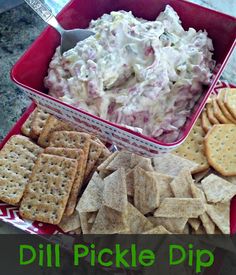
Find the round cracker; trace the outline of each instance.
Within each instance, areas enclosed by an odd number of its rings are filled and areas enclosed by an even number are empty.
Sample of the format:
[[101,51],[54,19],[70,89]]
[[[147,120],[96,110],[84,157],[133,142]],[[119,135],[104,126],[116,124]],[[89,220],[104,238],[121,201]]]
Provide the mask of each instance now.
[[213,110],[213,106],[212,102],[208,103],[206,105],[206,110],[209,121],[214,125],[215,124],[220,124],[220,123],[216,117],[215,116]]
[[228,88],[226,92],[225,93],[224,102],[228,110],[235,119],[236,119],[236,88]]
[[205,171],[209,166],[207,159],[205,155],[204,143],[204,139],[205,133],[201,125],[201,121],[199,118],[191,131],[189,135],[182,145],[179,146],[173,153],[179,156],[190,160],[195,162],[199,164],[199,166],[198,167],[194,169],[194,173]]
[[206,110],[203,110],[202,114],[201,115],[201,123],[202,127],[206,134],[212,127],[212,125],[208,118]]
[[222,124],[220,125],[214,125],[205,138],[205,142],[206,154],[208,161],[212,167],[222,175],[225,176],[236,176],[236,138],[235,140],[236,134],[236,124]]
[[222,88],[218,94],[217,98],[217,102],[221,110],[225,117],[226,117],[234,123],[236,124],[236,119],[234,119],[234,118],[228,110],[224,103],[224,101],[225,93],[227,92],[227,88],[224,88],[223,90]]
[[216,99],[215,97],[212,102],[213,110],[214,115],[220,123],[225,124],[232,124],[232,121],[230,120],[226,117],[225,117],[220,108]]

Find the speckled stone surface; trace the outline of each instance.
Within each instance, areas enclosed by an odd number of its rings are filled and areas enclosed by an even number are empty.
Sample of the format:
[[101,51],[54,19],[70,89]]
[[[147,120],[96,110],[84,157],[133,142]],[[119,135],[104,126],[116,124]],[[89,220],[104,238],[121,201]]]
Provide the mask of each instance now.
[[10,72],[11,68],[16,61],[41,32],[45,25],[43,21],[29,9],[26,3],[1,14],[0,15],[0,141],[4,137],[24,111],[26,107],[30,104],[30,100],[14,85],[10,79]]

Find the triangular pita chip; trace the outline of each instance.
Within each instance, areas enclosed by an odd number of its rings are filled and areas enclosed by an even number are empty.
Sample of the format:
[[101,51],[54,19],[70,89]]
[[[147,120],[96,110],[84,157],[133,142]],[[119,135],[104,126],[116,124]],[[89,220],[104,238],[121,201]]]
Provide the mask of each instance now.
[[126,233],[137,234],[138,234],[151,229],[154,227],[152,223],[139,211],[135,208],[132,204],[128,203],[127,220],[129,231]]
[[108,207],[120,212],[124,212],[127,208],[128,199],[127,198],[127,190],[125,178],[125,173],[123,168],[120,168],[104,179],[104,184],[103,201],[103,205],[105,205]]
[[151,172],[147,172],[143,169],[138,167],[136,167],[134,171],[134,204],[135,206],[141,213],[146,214],[153,211],[154,210],[159,206],[160,202],[160,189],[158,184],[157,179],[153,173]]
[[122,213],[103,205],[100,209],[93,225],[90,233],[95,234],[110,234],[123,233],[128,231],[128,227],[125,213]]
[[83,194],[79,200],[78,204],[76,208],[79,212],[91,212],[98,211],[101,206],[102,202],[103,195],[104,183],[100,176],[95,172],[93,176],[87,186]]

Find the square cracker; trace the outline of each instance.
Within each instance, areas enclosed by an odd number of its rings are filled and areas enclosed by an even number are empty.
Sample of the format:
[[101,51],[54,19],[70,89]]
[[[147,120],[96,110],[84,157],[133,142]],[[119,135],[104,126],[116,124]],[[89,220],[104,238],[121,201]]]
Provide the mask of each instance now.
[[194,171],[198,166],[198,164],[197,163],[182,157],[178,156],[174,154],[167,153],[153,158],[154,170],[159,173],[160,173],[173,177],[177,176],[182,169],[184,168],[188,168],[191,170],[189,171]]
[[186,198],[165,198],[162,202],[159,207],[154,213],[154,217],[178,218],[197,218],[197,217],[205,212],[205,208],[203,203],[200,199]]
[[73,184],[70,194],[69,198],[65,211],[64,216],[69,216],[73,213],[76,206],[79,193],[82,187],[83,183],[85,168],[85,162],[84,153],[82,149],[67,148],[47,147],[44,151],[44,153],[49,154],[60,156],[77,160],[78,162],[76,177]]
[[77,170],[78,162],[75,160],[53,155],[41,154],[37,160],[31,175],[30,180],[25,190],[23,198],[20,207],[20,215],[24,218],[54,224],[59,224],[63,216],[73,183],[75,179]]
[[4,146],[0,152],[0,200],[1,200],[7,203],[15,205],[19,203],[23,195],[23,193],[27,184],[34,165],[38,155],[42,152],[42,148],[31,142],[29,138],[19,135],[13,135]]
[[29,137],[30,137],[32,123],[34,115],[37,109],[35,109],[29,116],[22,126],[21,129],[21,133],[26,136]]
[[86,167],[89,152],[90,144],[91,139],[89,134],[73,131],[56,131],[51,134],[49,145],[52,147],[57,147],[74,148],[81,149],[84,151],[85,165]]
[[236,185],[227,181],[222,178],[217,176],[217,175],[212,174],[202,180],[202,186],[206,196],[208,202],[211,203],[222,203],[230,201],[236,194]]
[[93,170],[95,165],[99,158],[102,152],[103,148],[103,146],[95,141],[91,140],[88,156],[86,167],[85,174],[85,179],[90,175]]
[[71,216],[67,217],[68,216],[63,216],[62,219],[58,225],[58,227],[62,229],[65,232],[73,231],[81,227],[80,221],[79,214],[76,210]]
[[47,119],[50,115],[49,113],[42,109],[38,107],[37,107],[33,116],[31,128],[30,134],[32,138],[38,138],[44,127],[46,123]]
[[160,189],[159,187],[157,178],[156,178],[154,173],[145,171],[144,169],[137,167],[134,171],[134,205],[142,214],[146,214],[151,212],[157,208],[159,206],[160,202]]
[[191,171],[195,173],[203,171],[210,167],[207,158],[205,154],[204,141],[205,134],[202,128],[202,127],[197,124],[195,124],[189,135],[185,141],[174,151],[174,154],[192,161],[198,163],[198,167],[193,171]]
[[236,124],[222,124],[220,125],[214,125],[212,129],[208,133],[205,138],[205,146],[207,158],[211,166],[219,173],[224,176],[235,176],[236,174],[235,163],[236,165],[236,144],[235,140],[236,134]]
[[49,146],[49,141],[51,134],[55,131],[70,131],[74,129],[71,126],[51,115],[47,118],[47,119],[45,124],[39,136],[38,140],[38,144],[43,147],[45,147]]

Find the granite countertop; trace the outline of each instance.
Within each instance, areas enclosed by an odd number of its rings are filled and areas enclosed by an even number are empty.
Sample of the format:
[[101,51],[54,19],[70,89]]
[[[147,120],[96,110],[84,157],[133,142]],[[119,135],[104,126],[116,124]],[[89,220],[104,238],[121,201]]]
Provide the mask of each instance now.
[[[36,16],[26,4],[22,4],[22,5],[0,14],[0,95],[0,141],[2,140],[30,103],[30,101],[24,93],[11,82],[9,75],[11,68],[16,61],[41,32],[45,26],[44,22],[37,15]],[[191,1],[229,14],[236,17],[236,0],[226,0],[222,1],[206,0],[191,0]],[[223,74],[223,77],[229,81],[236,83],[236,55],[235,52]],[[57,13],[60,9],[68,0],[61,0],[57,1],[49,0],[45,0],[53,9],[54,13]]]

